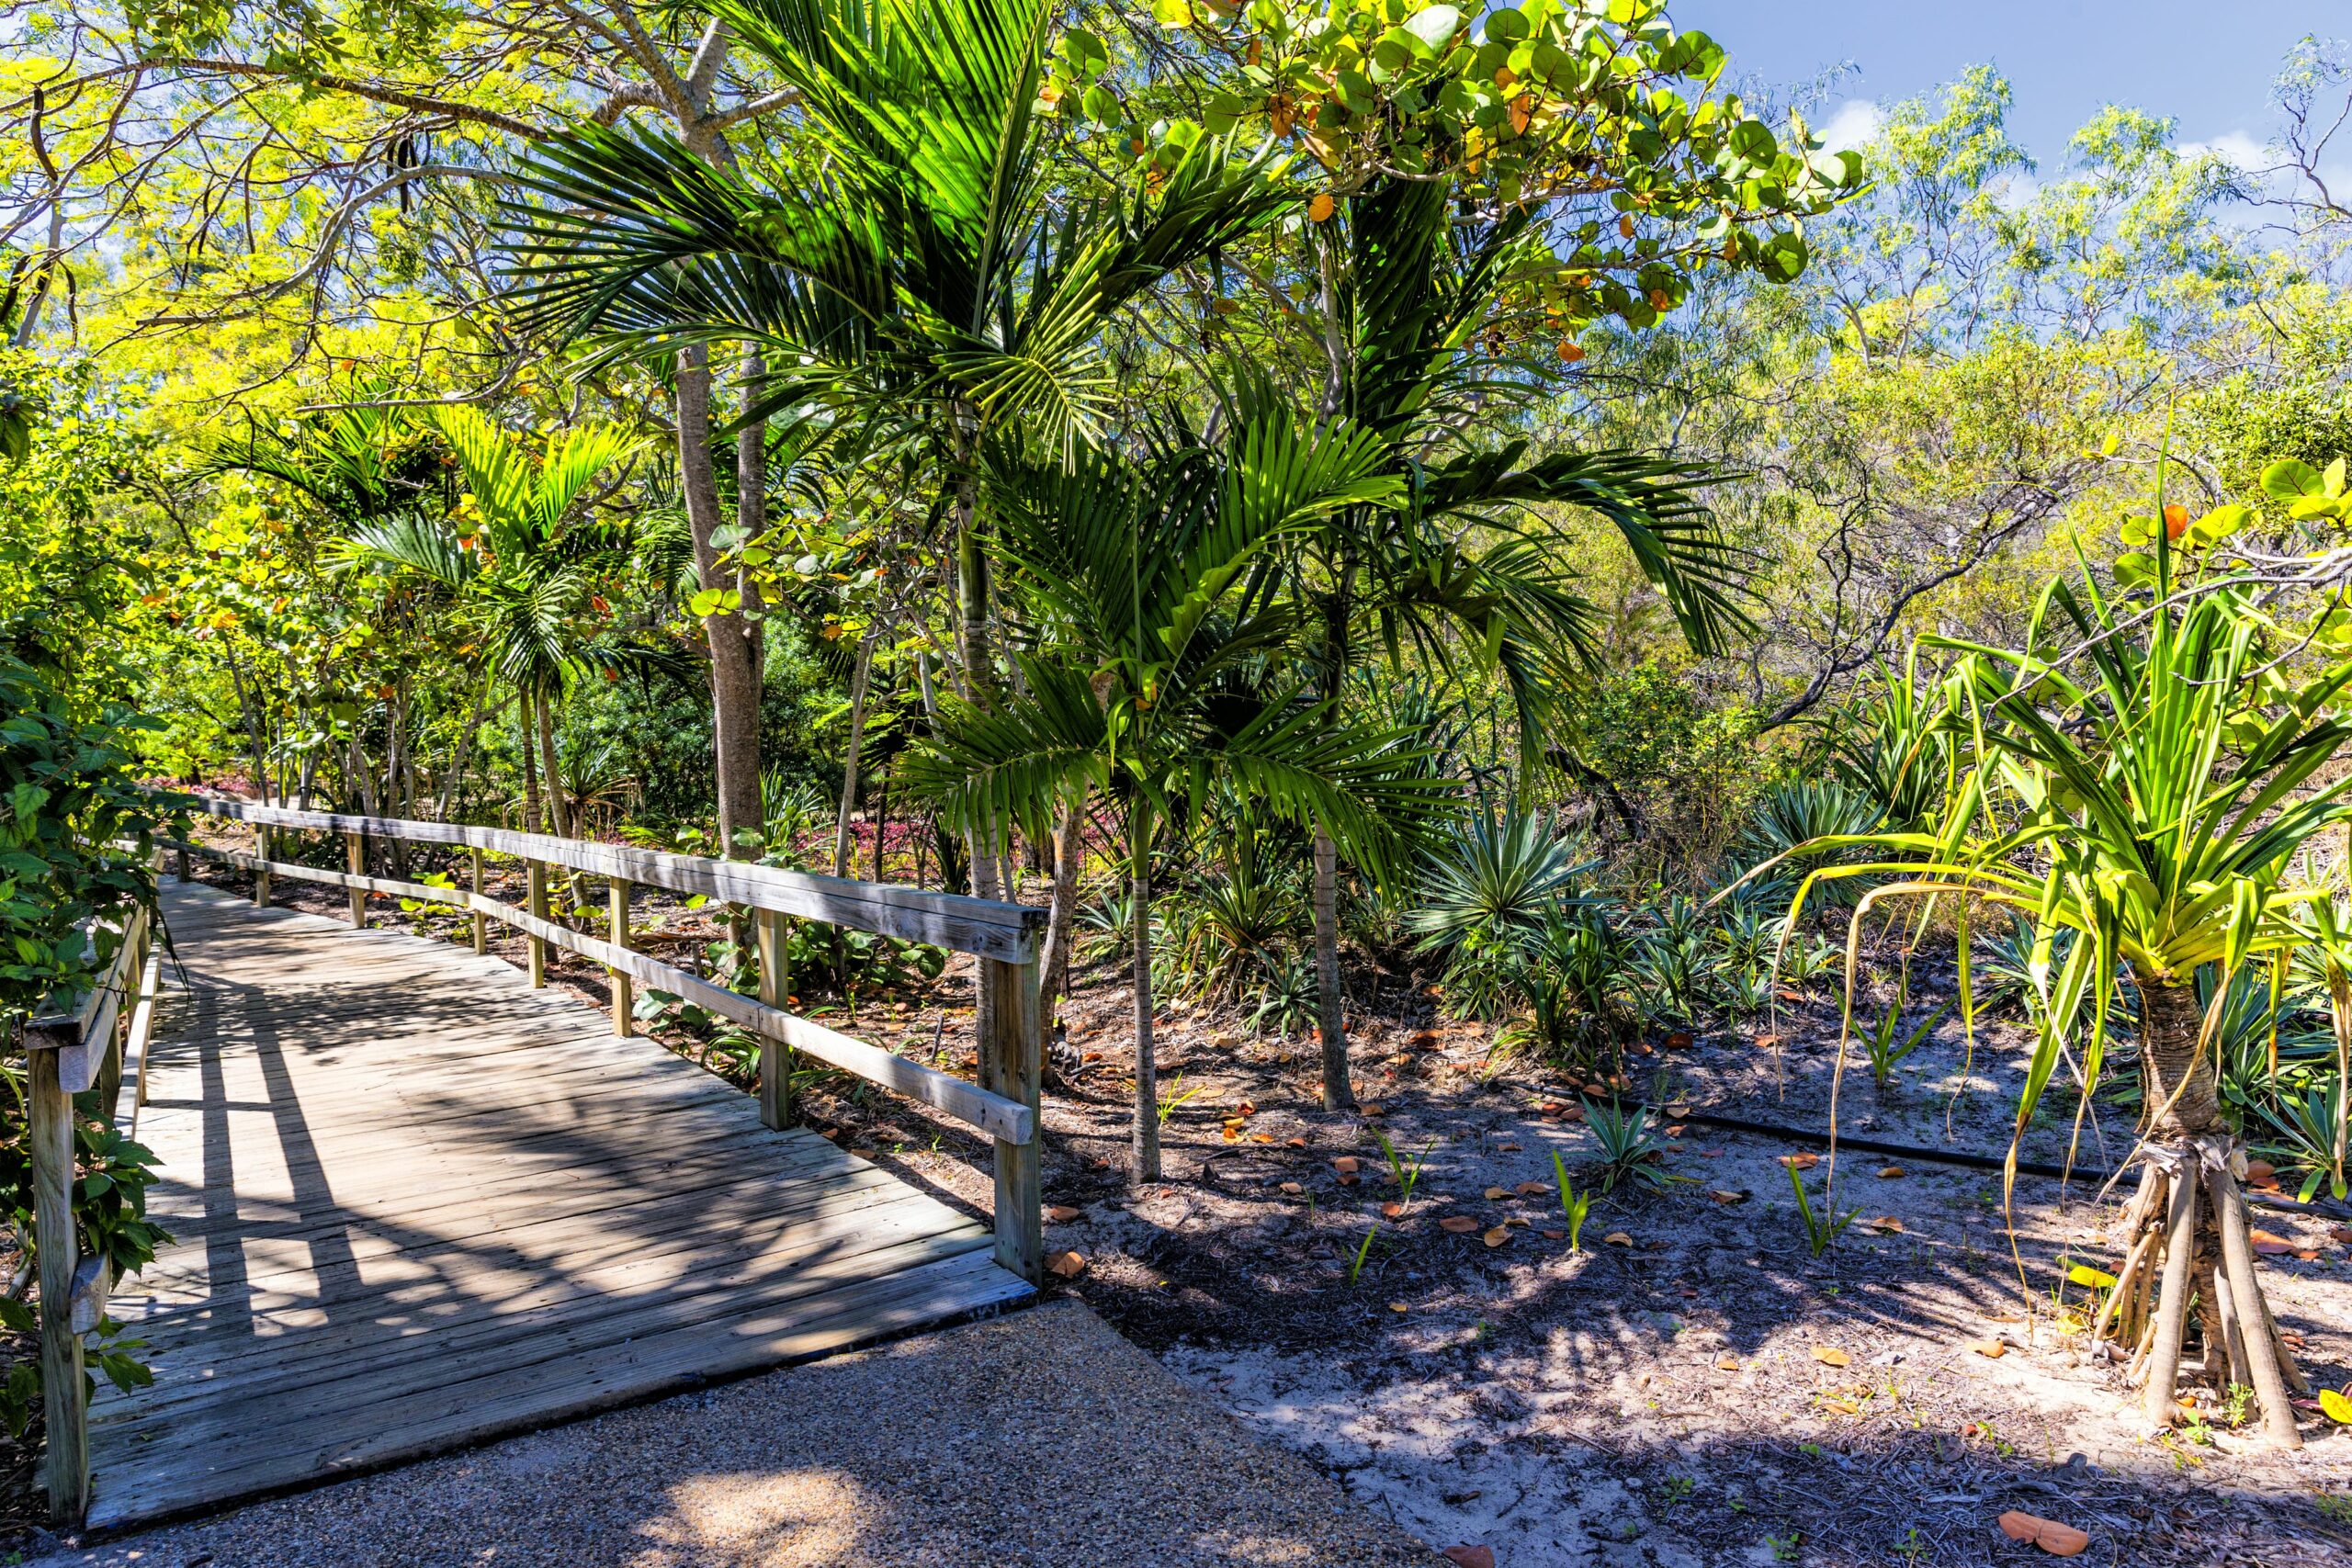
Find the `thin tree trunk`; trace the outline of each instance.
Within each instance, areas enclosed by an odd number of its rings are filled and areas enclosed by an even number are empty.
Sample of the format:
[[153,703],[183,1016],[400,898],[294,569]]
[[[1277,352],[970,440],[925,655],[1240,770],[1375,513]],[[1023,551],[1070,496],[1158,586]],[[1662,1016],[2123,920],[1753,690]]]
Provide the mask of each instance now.
[[1313,912],[1324,1103],[1326,1109],[1348,1109],[1355,1104],[1350,1076],[1349,1049],[1344,1029],[1343,997],[1338,958],[1338,886],[1336,846],[1320,822],[1313,832]]
[[1085,804],[1082,799],[1066,807],[1053,838],[1054,865],[1046,932],[1040,964],[1039,1020],[1048,1032],[1055,1022],[1057,1004],[1062,996],[1073,933],[1075,908],[1084,854]]
[[518,728],[520,734],[525,795],[524,831],[535,833],[542,831],[537,755],[533,694],[526,687],[518,691]]
[[870,624],[856,650],[852,677],[850,699],[850,729],[845,751],[843,785],[838,812],[832,874],[838,877],[849,876],[852,841],[852,815],[857,798],[861,758],[873,653],[884,627],[879,619]]
[[872,880],[877,883],[886,882],[887,835],[889,820],[891,773],[885,771],[878,792],[874,819],[876,837],[872,863]]
[[557,837],[573,837],[571,806],[561,776],[553,725],[553,709],[557,694],[539,694],[536,703],[536,724],[546,787],[549,821]]
[[486,677],[469,720],[454,750],[448,775],[444,781],[435,804],[435,820],[448,820],[454,795],[477,734],[489,713],[494,681],[493,677]]
[[[763,827],[760,794],[760,692],[758,661],[753,653],[753,626],[741,608],[729,609],[722,605],[702,618],[711,667],[718,801],[722,855],[741,853],[735,835]],[[680,469],[700,587],[709,592],[742,593],[735,576],[725,570],[714,539],[723,521],[710,443],[711,382],[706,348],[697,344],[681,349],[676,376],[676,401]]]
[[1157,1181],[1161,1174],[1151,969],[1150,871],[1152,824],[1148,808],[1138,801],[1130,810],[1135,1077],[1133,1142],[1134,1180],[1138,1183]]

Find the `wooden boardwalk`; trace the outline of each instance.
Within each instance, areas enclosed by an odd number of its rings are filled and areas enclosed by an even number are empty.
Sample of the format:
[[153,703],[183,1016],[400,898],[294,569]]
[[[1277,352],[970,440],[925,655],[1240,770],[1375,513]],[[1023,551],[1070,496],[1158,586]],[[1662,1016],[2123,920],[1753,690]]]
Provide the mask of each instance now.
[[163,1162],[150,1208],[177,1239],[113,1294],[109,1314],[145,1341],[155,1385],[126,1395],[103,1385],[91,1413],[92,1527],[117,1526],[286,1488],[900,1332],[1026,1297],[1032,1287],[993,1262],[986,1226],[806,1131],[763,1128],[754,1100],[649,1041],[616,1038],[605,1015],[557,990],[534,990],[511,964],[445,943],[249,904],[200,886],[164,883],[164,910],[188,987],[175,990],[151,1052],[150,1092],[137,1134]]

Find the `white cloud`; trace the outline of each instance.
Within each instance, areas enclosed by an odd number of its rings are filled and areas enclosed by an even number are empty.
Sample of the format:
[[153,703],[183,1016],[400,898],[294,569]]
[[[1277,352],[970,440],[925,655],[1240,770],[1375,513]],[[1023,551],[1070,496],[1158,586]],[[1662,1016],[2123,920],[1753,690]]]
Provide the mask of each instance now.
[[1844,151],[1860,147],[1878,135],[1884,123],[1884,114],[1875,101],[1868,99],[1849,99],[1840,104],[1825,125],[1816,128],[1816,133],[1830,151]]
[[2215,154],[2240,171],[2256,172],[2270,166],[2275,160],[2264,144],[2245,130],[2232,130],[2209,140],[2185,142],[2177,149],[2183,157],[2192,159],[2207,153]]

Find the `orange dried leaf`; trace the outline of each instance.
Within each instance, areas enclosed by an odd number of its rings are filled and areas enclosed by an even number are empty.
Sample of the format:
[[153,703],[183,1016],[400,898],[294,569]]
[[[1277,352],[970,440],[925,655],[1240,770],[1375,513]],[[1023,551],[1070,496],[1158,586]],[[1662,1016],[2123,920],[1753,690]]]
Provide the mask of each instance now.
[[2296,1244],[2260,1228],[2254,1228],[2250,1236],[2254,1251],[2258,1254],[2277,1256],[2294,1254],[2298,1249]]
[[1486,1201],[1492,1201],[1503,1200],[1510,1196],[1509,1192],[1503,1188],[1498,1186],[1491,1186],[1485,1190],[1483,1195]]
[[1818,1156],[1808,1151],[1779,1156],[1777,1161],[1791,1168],[1801,1171],[1813,1168],[1821,1162]]
[[1850,1356],[1841,1349],[1826,1346],[1816,1346],[1812,1348],[1811,1354],[1815,1360],[1825,1365],[1842,1368],[1850,1364]]
[[1968,1341],[1965,1348],[1987,1359],[1998,1359],[2006,1353],[2006,1342],[1998,1337],[1986,1339]]
[[1069,1251],[1054,1257],[1046,1265],[1047,1270],[1057,1276],[1065,1279],[1074,1279],[1088,1268],[1087,1260],[1076,1251]]
[[1630,1247],[1634,1246],[1634,1239],[1626,1233],[1620,1231],[1609,1233],[1603,1239],[1605,1244]]
[[1304,1185],[1296,1181],[1284,1181],[1280,1184],[1279,1190],[1288,1195],[1297,1196],[1303,1194],[1305,1190]]
[[1521,1196],[1539,1197],[1545,1196],[1551,1191],[1551,1188],[1542,1181],[1527,1180],[1518,1184],[1514,1190]]
[[1485,1232],[1482,1238],[1486,1246],[1490,1248],[1499,1247],[1510,1240],[1510,1231],[1507,1226],[1498,1225]]
[[1455,1214],[1446,1216],[1439,1222],[1441,1228],[1450,1234],[1464,1235],[1478,1230],[1478,1222],[1471,1216]]
[[1052,1223],[1062,1224],[1069,1223],[1080,1217],[1081,1210],[1074,1206],[1057,1205],[1047,1210],[1047,1217]]
[[1383,1203],[1382,1212],[1384,1217],[1394,1220],[1401,1216],[1405,1210],[1405,1205],[1400,1201],[1391,1201]]
[[2089,1535],[2076,1528],[2017,1510],[2011,1510],[1999,1516],[1997,1522],[2003,1532],[2012,1540],[2036,1545],[2052,1555],[2074,1557],[2086,1549],[2090,1541]]
[[1880,1168],[1876,1173],[1878,1178],[1883,1179],[1902,1179],[1907,1176],[1906,1170],[1900,1166],[1892,1165]]

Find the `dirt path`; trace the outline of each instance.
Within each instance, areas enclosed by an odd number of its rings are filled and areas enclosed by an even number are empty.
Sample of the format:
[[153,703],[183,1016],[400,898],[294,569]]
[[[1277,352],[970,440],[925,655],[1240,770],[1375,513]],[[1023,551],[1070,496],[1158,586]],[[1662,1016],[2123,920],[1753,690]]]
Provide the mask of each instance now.
[[1067,1301],[816,1363],[87,1549],[28,1553],[38,1568],[1078,1568],[1125,1562],[1178,1568],[1344,1564],[1351,1568],[1446,1568],[1423,1548],[1289,1453],[1259,1442],[1075,1303]]

